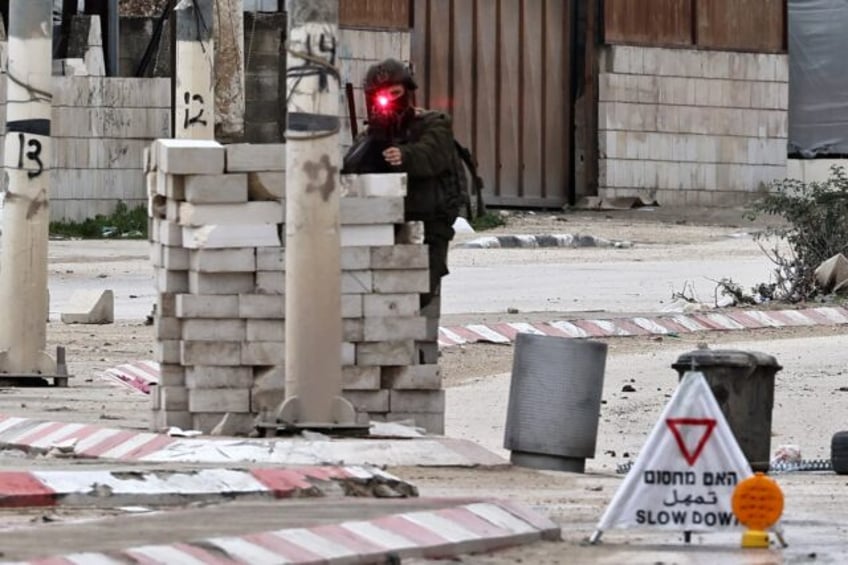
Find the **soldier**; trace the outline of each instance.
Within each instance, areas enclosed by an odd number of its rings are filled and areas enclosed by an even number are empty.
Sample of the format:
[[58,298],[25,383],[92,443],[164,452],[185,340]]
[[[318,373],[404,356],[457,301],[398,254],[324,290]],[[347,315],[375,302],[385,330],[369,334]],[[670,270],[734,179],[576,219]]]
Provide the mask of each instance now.
[[422,221],[424,225],[424,243],[428,245],[430,265],[430,292],[422,296],[421,305],[422,309],[439,295],[441,278],[448,273],[447,258],[449,243],[454,235],[453,224],[458,215],[461,204],[458,196],[457,173],[461,166],[455,149],[451,118],[443,113],[416,108],[412,105],[411,94],[417,86],[406,66],[393,59],[388,59],[368,69],[364,84],[368,113],[368,129],[356,141],[345,157],[343,172],[356,174],[398,172],[407,172],[408,186],[405,201],[405,221]]

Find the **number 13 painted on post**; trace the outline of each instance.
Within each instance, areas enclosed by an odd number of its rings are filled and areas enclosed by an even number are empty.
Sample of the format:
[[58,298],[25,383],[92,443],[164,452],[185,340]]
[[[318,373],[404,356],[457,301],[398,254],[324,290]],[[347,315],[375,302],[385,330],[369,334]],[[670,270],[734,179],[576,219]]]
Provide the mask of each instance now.
[[27,140],[24,133],[18,133],[18,138],[20,144],[18,158],[18,169],[31,168],[26,165],[33,163],[38,167],[34,170],[28,170],[27,174],[30,179],[40,176],[44,170],[44,166],[41,160],[42,144],[38,139],[31,139]]
[[27,120],[17,120],[7,123],[7,134],[10,138],[5,149],[10,150],[8,143],[14,140],[18,146],[10,148],[14,151],[10,156],[17,155],[17,162],[6,160],[7,166],[14,166],[18,169],[25,169],[29,179],[35,179],[42,175],[46,167],[44,160],[44,147],[42,137],[49,139],[50,133],[50,121],[43,119],[31,119]]

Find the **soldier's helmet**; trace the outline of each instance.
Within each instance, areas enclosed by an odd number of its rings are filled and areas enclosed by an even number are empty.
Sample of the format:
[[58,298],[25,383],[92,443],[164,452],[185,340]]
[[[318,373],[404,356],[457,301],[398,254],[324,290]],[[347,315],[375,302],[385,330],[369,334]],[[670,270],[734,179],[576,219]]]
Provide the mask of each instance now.
[[397,60],[390,58],[372,66],[368,70],[365,77],[363,85],[366,92],[374,92],[396,84],[402,84],[409,90],[415,90],[417,86],[409,70],[404,64]]

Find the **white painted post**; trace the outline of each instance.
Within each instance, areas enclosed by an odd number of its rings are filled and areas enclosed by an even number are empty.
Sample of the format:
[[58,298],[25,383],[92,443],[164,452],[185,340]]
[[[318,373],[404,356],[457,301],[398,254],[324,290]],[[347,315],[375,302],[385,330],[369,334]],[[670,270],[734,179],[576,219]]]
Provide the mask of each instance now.
[[340,189],[339,111],[338,30],[338,0],[288,0],[287,115],[286,150],[286,314],[285,353],[286,399],[278,414],[278,420],[296,427],[342,427],[355,425],[355,410],[342,396],[341,346],[342,338],[339,195]]
[[174,72],[175,82],[174,137],[180,139],[214,139],[214,124],[215,118],[214,95],[213,0],[179,0],[175,6],[176,34],[175,56],[176,68]]
[[3,232],[0,246],[0,370],[9,374],[56,374],[56,363],[46,352],[46,321],[48,317],[47,262],[49,219],[49,169],[51,162],[52,52],[52,0],[11,0],[9,7],[9,22],[6,121],[6,132],[4,150],[4,167],[7,179],[2,210]]

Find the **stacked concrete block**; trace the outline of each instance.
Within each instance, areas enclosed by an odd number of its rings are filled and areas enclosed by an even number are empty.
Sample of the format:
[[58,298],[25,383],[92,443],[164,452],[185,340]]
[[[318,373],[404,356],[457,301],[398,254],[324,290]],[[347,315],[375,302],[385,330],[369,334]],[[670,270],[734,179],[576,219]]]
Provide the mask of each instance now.
[[728,206],[745,203],[769,182],[786,175],[788,124],[788,59],[786,55],[626,46],[607,46],[603,50],[599,80],[599,196],[607,198],[641,196],[669,205]]
[[[285,395],[285,246],[279,235],[284,233],[285,202],[284,145],[220,145],[214,142],[160,139],[147,151],[146,166],[150,198],[152,254],[159,296],[156,321],[157,359],[163,365],[163,382],[154,395],[154,427],[188,426],[209,432],[227,415],[229,428],[249,432],[256,416],[271,420]],[[419,295],[429,290],[427,249],[403,220],[404,175],[377,175],[344,178],[341,203],[342,347],[344,395],[356,406],[362,420],[411,420],[435,433],[443,432],[444,401],[436,359],[421,365],[420,343],[435,343],[437,328],[422,315]]]
[[[153,394],[154,428],[176,426],[209,432],[226,418],[228,428],[247,432],[252,428],[251,397],[255,367],[274,365],[282,360],[282,344],[272,348],[262,339],[248,340],[248,333],[255,337],[251,324],[260,316],[265,321],[282,323],[282,297],[257,293],[257,255],[265,246],[280,247],[278,227],[283,217],[283,200],[249,201],[248,174],[238,150],[233,150],[228,168],[227,149],[214,141],[158,140],[144,154],[150,202],[151,230],[151,258],[154,265],[159,299],[155,324],[157,343],[156,360],[162,364],[162,381]],[[282,172],[285,152],[278,144],[273,151],[258,152],[262,158],[251,162],[255,172]]]

